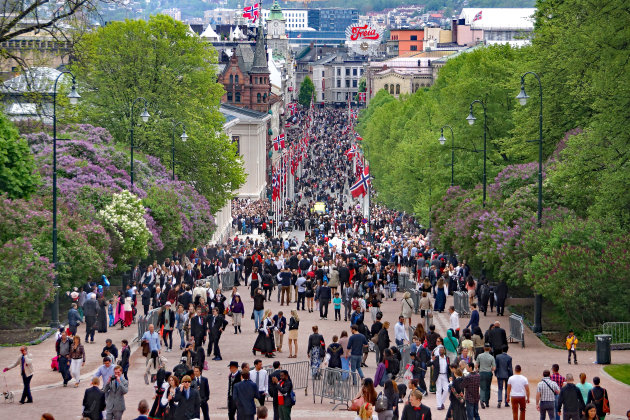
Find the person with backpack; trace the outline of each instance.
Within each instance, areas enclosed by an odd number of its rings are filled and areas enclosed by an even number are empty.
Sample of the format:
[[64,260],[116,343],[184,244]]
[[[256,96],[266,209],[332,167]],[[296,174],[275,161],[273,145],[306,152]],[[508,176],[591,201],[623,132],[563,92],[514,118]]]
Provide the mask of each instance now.
[[600,420],[605,420],[606,415],[610,413],[610,406],[607,391],[606,389],[600,386],[600,377],[593,377],[593,387],[588,395],[587,404],[594,404],[596,408],[597,414]]

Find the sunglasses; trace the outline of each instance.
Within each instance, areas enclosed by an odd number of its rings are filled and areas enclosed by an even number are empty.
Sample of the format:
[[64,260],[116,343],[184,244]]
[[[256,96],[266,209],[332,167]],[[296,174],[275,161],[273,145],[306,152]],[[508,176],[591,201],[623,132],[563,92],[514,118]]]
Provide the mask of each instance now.
[[181,383],[191,383],[191,381],[184,381]]

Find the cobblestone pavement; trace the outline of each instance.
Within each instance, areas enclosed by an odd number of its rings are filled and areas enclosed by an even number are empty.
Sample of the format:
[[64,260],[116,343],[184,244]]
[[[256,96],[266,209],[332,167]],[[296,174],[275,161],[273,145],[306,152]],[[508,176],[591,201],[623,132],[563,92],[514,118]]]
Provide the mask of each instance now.
[[[35,375],[32,381],[34,404],[18,405],[22,387],[19,373],[16,368],[2,375],[7,381],[8,387],[16,394],[15,403],[11,404],[0,402],[0,419],[39,419],[42,413],[50,412],[58,419],[80,419],[82,397],[90,377],[100,364],[100,354],[106,338],[111,338],[118,347],[122,338],[133,339],[137,333],[135,324],[124,330],[114,329],[106,333],[96,335],[95,344],[86,344],[87,362],[82,371],[84,375],[79,388],[74,388],[72,381],[67,388],[62,388],[60,373],[50,370],[50,360],[54,353],[54,341],[50,339],[29,349],[34,358]],[[594,364],[595,355],[594,351],[578,351],[579,365],[566,365],[566,351],[548,348],[528,330],[525,341],[526,345],[523,349],[519,344],[511,344],[509,352],[514,360],[514,364],[521,364],[525,375],[529,378],[533,401],[527,407],[527,419],[538,419],[535,407],[535,385],[541,378],[543,369],[550,368],[552,363],[560,363],[562,374],[573,373],[576,378],[580,372],[585,372],[589,381],[598,374],[602,380],[602,384],[608,391],[613,415],[606,419],[621,419],[630,407],[630,387],[614,380],[605,373],[600,365]],[[209,369],[203,373],[210,379],[210,413],[212,419],[227,419],[226,403],[228,364],[230,360],[254,362],[251,349],[256,337],[252,319],[243,319],[242,334],[234,335],[232,327],[228,327],[221,340],[222,361],[208,361]],[[288,346],[286,338],[281,352],[276,359],[283,363],[307,360],[306,346],[312,325],[318,325],[327,343],[332,342],[332,335],[345,330],[349,332],[349,322],[334,321],[334,315],[325,321],[320,320],[317,311],[311,314],[300,310],[299,350],[297,359],[288,359]],[[138,401],[145,398],[151,405],[154,393],[152,386],[145,385],[143,379],[144,359],[135,344],[129,372],[130,390],[126,397],[127,410],[123,419],[131,419],[137,416],[136,408]],[[293,408],[292,417],[303,419],[354,419],[355,414],[338,409],[332,412],[333,405],[328,401],[315,401],[309,388],[307,397],[301,391],[297,392],[297,405]],[[511,410],[506,408],[496,409],[496,380],[490,402],[491,408],[479,411],[483,420],[502,420],[511,418]],[[390,299],[383,304],[384,319],[393,322],[389,336],[393,338],[393,326],[400,311],[400,299],[394,301]],[[18,357],[18,348],[1,348],[0,353],[0,366],[6,366]],[[489,312],[487,317],[480,317],[483,331],[492,322],[499,320],[507,330],[507,317],[498,317]],[[613,363],[630,363],[630,351],[616,351],[612,353]],[[436,314],[435,320],[438,331],[443,335],[448,325],[448,314]],[[179,337],[175,332],[174,351],[166,354],[171,369],[177,362]],[[435,395],[431,394],[422,401],[432,408],[434,417],[440,419],[445,416],[445,411],[435,411]],[[246,313],[252,309],[252,303],[248,291],[242,285],[239,290],[244,299]],[[284,310],[285,314],[296,305],[282,306],[276,301],[275,294],[269,306],[273,311]],[[367,361],[369,367],[363,370],[366,376],[373,376],[375,372],[374,357],[371,353]],[[413,322],[420,322],[420,315],[413,315]],[[468,319],[461,318],[462,328]],[[0,378],[0,387],[4,387],[4,380]],[[449,297],[447,305],[451,304],[453,297]],[[79,331],[85,332],[82,325]]]

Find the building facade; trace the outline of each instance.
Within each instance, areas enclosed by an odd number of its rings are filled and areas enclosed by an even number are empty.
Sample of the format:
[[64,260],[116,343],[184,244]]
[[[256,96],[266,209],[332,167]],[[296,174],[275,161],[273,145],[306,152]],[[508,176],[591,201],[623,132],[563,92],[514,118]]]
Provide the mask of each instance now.
[[[308,28],[308,9],[286,9],[282,12],[286,21],[286,30],[292,31],[304,29]],[[263,21],[266,22],[268,18],[271,13],[273,18],[274,7],[278,3],[274,1],[274,5],[271,9],[267,10],[263,9],[262,13],[263,15]]]
[[274,56],[283,57],[287,57],[289,50],[288,38],[286,31],[286,20],[280,7],[277,0],[275,0],[271,9],[271,12],[266,19],[267,31],[267,42],[268,48],[272,50]]
[[424,30],[420,29],[398,29],[390,31],[390,40],[397,44],[398,56],[403,57],[413,54],[416,54],[423,51]]
[[268,112],[272,101],[270,75],[262,26],[259,26],[253,53],[249,42],[238,43],[231,51],[229,59],[218,78],[226,92],[222,98],[222,103],[262,112]]
[[308,26],[318,31],[339,32],[343,32],[349,26],[359,22],[359,14],[357,9],[341,8],[320,8],[316,9],[308,9]]

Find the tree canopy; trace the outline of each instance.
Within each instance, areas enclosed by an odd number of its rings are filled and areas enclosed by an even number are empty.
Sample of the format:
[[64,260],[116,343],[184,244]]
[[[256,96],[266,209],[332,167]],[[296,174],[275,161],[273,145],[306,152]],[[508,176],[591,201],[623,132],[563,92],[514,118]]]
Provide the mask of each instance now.
[[[172,165],[171,151],[174,122],[181,122],[185,125],[188,138],[185,143],[180,139],[181,131],[175,132],[175,146],[176,174],[180,179],[194,182],[195,187],[207,198],[213,210],[218,210],[244,182],[244,173],[234,145],[222,132],[223,117],[219,110],[223,88],[216,80],[217,53],[211,45],[194,36],[189,36],[187,26],[164,15],[158,15],[146,20],[114,22],[87,35],[76,46],[76,62],[71,66],[81,90],[80,120],[107,128],[117,143],[130,147],[129,128],[134,125],[134,148],[157,157],[168,166]],[[131,116],[132,103],[139,97],[146,98],[151,116],[147,124],[141,123],[139,116],[144,107],[144,101],[138,101]]]
[[309,107],[315,90],[314,85],[310,77],[306,76],[301,84],[298,98],[298,102],[305,107]]
[[6,117],[6,116],[0,113],[0,193],[5,193],[8,198],[26,198],[35,191],[39,178],[35,172],[35,163],[26,141],[20,137],[18,131]]

